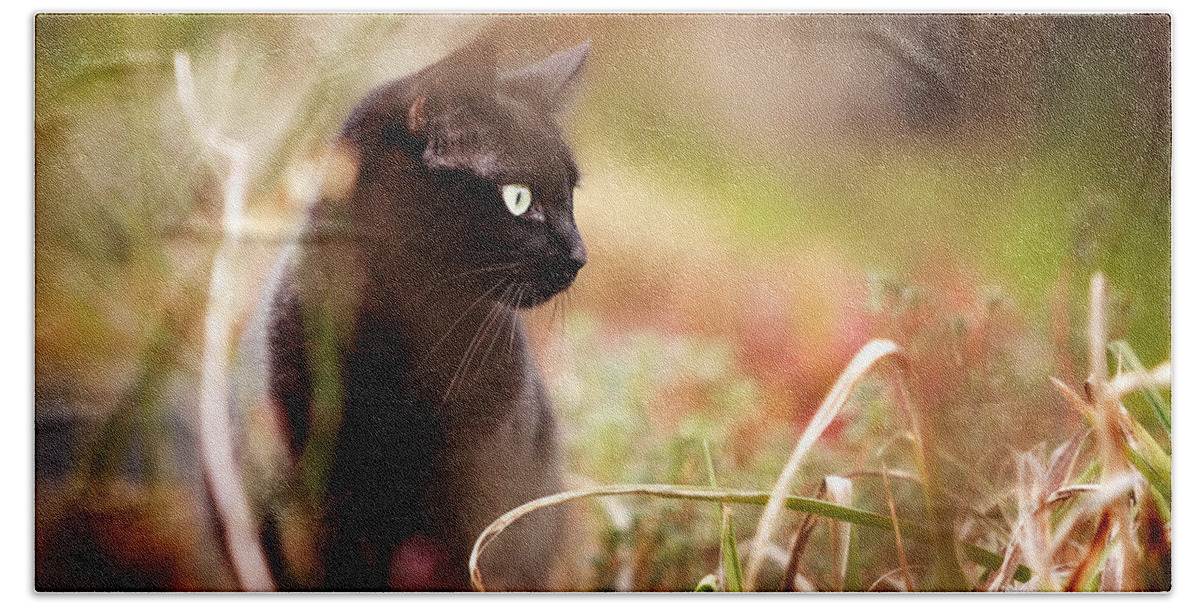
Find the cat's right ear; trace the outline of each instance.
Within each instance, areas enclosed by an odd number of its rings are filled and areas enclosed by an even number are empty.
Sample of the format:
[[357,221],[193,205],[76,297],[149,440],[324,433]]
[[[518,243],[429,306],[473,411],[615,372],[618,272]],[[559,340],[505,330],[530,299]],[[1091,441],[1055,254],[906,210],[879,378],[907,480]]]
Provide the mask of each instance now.
[[537,103],[549,112],[554,113],[561,111],[569,99],[590,51],[590,40],[517,71],[504,75],[501,79],[501,88],[520,98]]

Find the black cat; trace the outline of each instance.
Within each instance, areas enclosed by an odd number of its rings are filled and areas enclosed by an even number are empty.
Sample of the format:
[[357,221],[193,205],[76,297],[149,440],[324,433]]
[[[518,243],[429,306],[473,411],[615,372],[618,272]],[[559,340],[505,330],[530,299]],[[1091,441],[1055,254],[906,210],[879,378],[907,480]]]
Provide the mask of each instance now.
[[[262,373],[270,404],[282,412],[294,472],[302,458],[327,456],[328,468],[314,467],[324,478],[314,586],[328,590],[468,589],[468,553],[482,528],[510,508],[560,489],[560,464],[553,410],[529,353],[518,309],[539,305],[570,286],[586,260],[586,250],[574,222],[572,195],[579,175],[571,151],[553,120],[589,52],[586,43],[513,73],[497,74],[492,45],[479,41],[423,70],[372,90],[353,111],[337,139],[341,159],[353,168],[343,194],[324,197],[311,208],[303,240],[279,267],[243,345],[240,379]],[[481,564],[491,589],[545,589],[562,523],[553,509],[524,519],[492,543]],[[284,555],[278,517],[266,516],[264,536],[278,579],[296,578]],[[242,401],[254,387],[239,386]],[[293,475],[286,484],[305,482]]]

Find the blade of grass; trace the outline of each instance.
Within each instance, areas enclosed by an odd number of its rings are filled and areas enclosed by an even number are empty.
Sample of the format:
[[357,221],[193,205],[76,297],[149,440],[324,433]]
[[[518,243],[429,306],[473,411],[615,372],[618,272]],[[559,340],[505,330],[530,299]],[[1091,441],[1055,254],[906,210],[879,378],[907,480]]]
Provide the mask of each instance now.
[[1130,393],[1150,387],[1169,387],[1171,380],[1171,362],[1168,360],[1151,370],[1138,372],[1125,372],[1115,376],[1107,382],[1108,399],[1119,399]]
[[858,592],[862,591],[862,581],[861,577],[862,567],[861,551],[858,544],[858,539],[859,535],[858,528],[850,525],[847,543],[848,547],[846,562],[845,575],[842,590],[850,592]]
[[[984,588],[988,591],[996,592],[1004,590],[1009,581],[1013,576],[1017,562],[1020,557],[1020,544],[1014,541],[1010,541],[1009,545],[1005,552],[1003,564],[999,570],[995,571],[995,576]],[[1012,536],[1016,537],[1021,530],[1015,528]],[[1023,521],[1018,526],[1026,525]]]
[[1087,430],[1075,434],[1070,440],[1055,449],[1051,456],[1042,493],[1040,497],[1041,502],[1045,503],[1051,495],[1067,484],[1070,474],[1074,469],[1084,441],[1089,434]]
[[806,548],[812,533],[816,526],[816,517],[811,514],[805,514],[794,537],[785,569],[783,591],[797,591],[795,584],[798,577],[800,560]]
[[1090,406],[1087,402],[1064,382],[1051,376],[1050,381],[1055,386],[1070,405],[1075,408],[1077,412],[1083,416],[1091,426],[1095,427],[1095,418]]
[[1138,516],[1138,537],[1143,548],[1145,558],[1141,565],[1142,591],[1168,591],[1171,585],[1171,545],[1168,518],[1164,516],[1165,510],[1157,499],[1144,502]]
[[[1121,373],[1110,380],[1107,375],[1107,286],[1104,274],[1097,272],[1092,277],[1091,286],[1088,335],[1091,372],[1085,386],[1085,395],[1094,407],[1102,465],[1100,484],[1104,484],[1124,475],[1131,467],[1125,454],[1128,443],[1127,435],[1122,423],[1127,414],[1119,401],[1123,395],[1150,385],[1168,383],[1170,379],[1170,366],[1169,362],[1148,373],[1130,372]],[[1132,511],[1127,501],[1116,501],[1105,510],[1117,535],[1112,545],[1123,553],[1120,558],[1122,564],[1136,563],[1139,558],[1133,538]],[[1121,590],[1133,590],[1137,584],[1131,567],[1123,573],[1124,580],[1117,586]]]
[[892,577],[900,571],[900,568],[895,568],[879,576],[871,585],[867,587],[866,591],[871,592],[876,591],[881,584],[887,583],[895,590],[902,590],[899,582],[895,581]]
[[1144,484],[1144,478],[1134,471],[1129,471],[1116,476],[1112,476],[1105,481],[1096,484],[1093,489],[1081,495],[1081,499],[1058,524],[1048,549],[1051,554],[1057,553],[1068,543],[1070,536],[1078,523],[1092,517],[1098,517],[1105,512],[1111,512],[1113,504],[1128,500],[1129,493],[1134,491],[1138,484]]
[[959,562],[956,550],[957,542],[954,530],[956,515],[951,496],[943,490],[939,460],[935,453],[936,441],[931,442],[932,435],[923,412],[917,405],[917,401],[910,396],[905,380],[912,381],[912,371],[906,358],[890,370],[889,377],[899,409],[908,415],[915,451],[915,462],[922,481],[922,487],[926,510],[926,519],[932,531],[931,543],[934,551],[932,588],[938,591],[966,591],[970,588]]
[[229,354],[237,294],[230,287],[242,246],[243,215],[249,178],[249,154],[247,145],[221,134],[216,128],[205,125],[196,96],[190,59],[186,53],[177,52],[174,57],[177,97],[192,135],[203,143],[208,154],[223,158],[228,167],[222,186],[223,202],[222,235],[211,269],[204,325],[204,341],[201,371],[199,414],[199,438],[202,467],[208,481],[215,509],[220,517],[226,545],[240,588],[252,591],[274,590],[275,586],[264,550],[260,544],[256,516],[249,504],[237,462],[230,416],[226,382],[230,365]]
[[[730,592],[743,592],[743,578],[731,516],[731,508],[723,502],[720,506],[721,520],[721,533],[720,556],[721,568],[718,580],[722,583],[721,588]],[[703,447],[710,483],[716,489],[717,484],[714,466],[707,440],[703,440]]]
[[1124,421],[1128,430],[1132,436],[1133,441],[1125,441],[1122,446],[1125,457],[1146,479],[1152,488],[1162,496],[1169,503],[1171,499],[1171,459],[1143,426],[1131,417],[1126,417]]
[[717,487],[717,482],[712,458],[707,439],[703,439],[702,444],[710,485],[713,487]]
[[721,550],[722,564],[725,576],[725,590],[731,592],[744,592],[743,578],[733,525],[731,518],[731,508],[727,505],[722,505],[722,537]]
[[901,348],[889,340],[873,340],[863,347],[855,356],[834,385],[798,440],[788,461],[777,480],[768,503],[759,521],[757,531],[751,543],[745,583],[747,590],[752,590],[765,557],[770,538],[777,527],[788,491],[807,453],[844,406],[858,382],[875,363],[886,356],[899,353]]
[[1113,520],[1110,510],[1105,510],[1101,518],[1085,556],[1073,571],[1065,587],[1065,591],[1082,591],[1086,585],[1097,573],[1110,547],[1109,538],[1112,528]]

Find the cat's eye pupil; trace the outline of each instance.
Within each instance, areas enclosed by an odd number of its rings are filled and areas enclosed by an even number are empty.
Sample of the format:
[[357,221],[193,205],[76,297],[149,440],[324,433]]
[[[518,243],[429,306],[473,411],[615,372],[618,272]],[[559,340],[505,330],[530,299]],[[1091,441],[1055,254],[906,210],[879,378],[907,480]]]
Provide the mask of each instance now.
[[530,206],[532,197],[528,186],[521,184],[509,184],[501,186],[501,194],[507,208],[514,216],[519,216],[525,213]]

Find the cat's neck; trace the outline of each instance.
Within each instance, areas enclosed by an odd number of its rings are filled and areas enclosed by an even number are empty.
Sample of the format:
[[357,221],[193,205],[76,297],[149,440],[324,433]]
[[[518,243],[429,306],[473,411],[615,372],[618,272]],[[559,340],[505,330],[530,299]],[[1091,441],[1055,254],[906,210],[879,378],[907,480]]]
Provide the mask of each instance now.
[[461,414],[463,418],[473,420],[492,419],[528,390],[532,372],[523,322],[518,311],[502,303],[502,286],[484,294],[466,293],[428,281],[392,281],[386,288],[367,289],[363,312],[394,326],[402,332],[412,373],[411,378],[429,398],[449,414]]

